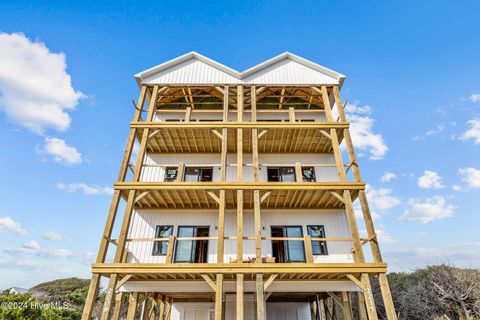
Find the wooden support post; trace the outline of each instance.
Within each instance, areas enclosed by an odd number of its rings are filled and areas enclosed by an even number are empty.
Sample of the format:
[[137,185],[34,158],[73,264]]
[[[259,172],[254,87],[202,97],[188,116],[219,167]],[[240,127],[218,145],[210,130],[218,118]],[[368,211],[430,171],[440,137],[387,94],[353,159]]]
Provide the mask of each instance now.
[[236,291],[236,320],[243,320],[244,318],[244,275],[242,274],[237,274]]
[[[113,195],[103,234],[101,240],[99,250],[97,255],[96,262],[100,263],[104,262],[108,250],[109,240],[111,236],[118,209],[120,199],[121,195],[119,190],[116,190]],[[100,284],[100,275],[94,274],[91,280],[82,315],[82,320],[90,320]],[[135,140],[136,132],[137,128],[131,128],[118,176],[117,181],[124,181],[126,177],[131,156]],[[136,122],[141,119],[142,112],[146,97],[147,89],[146,85],[142,85],[135,113],[133,119]]]
[[289,120],[290,122],[294,122],[296,121],[295,116],[295,109],[293,107],[289,107],[288,112],[289,110]]
[[185,163],[183,162],[179,162],[178,166],[177,173],[176,181],[179,182],[183,181],[184,174],[185,170]]
[[[236,223],[237,231],[236,229],[237,245],[237,263],[242,263],[243,259],[243,195],[243,190],[237,190],[237,218]],[[243,129],[239,128],[237,131],[237,182],[243,182]],[[243,86],[237,86],[237,122],[243,122],[244,94],[244,90]],[[243,274],[242,277],[243,280]]]
[[168,241],[167,250],[166,259],[165,263],[172,263],[173,261],[173,254],[175,243],[175,235],[174,237],[173,235],[168,237]]
[[158,302],[159,308],[159,320],[164,320],[165,318],[165,297],[163,296],[159,296]]
[[256,308],[257,320],[265,320],[265,306],[264,291],[263,274],[256,274],[256,303],[257,301]]
[[359,315],[359,320],[368,320],[367,315],[365,301],[363,294],[363,292],[357,292],[358,311]]
[[306,262],[309,263],[313,263],[313,259],[312,242],[311,237],[310,235],[306,235],[304,238],[304,245],[306,258]]
[[[225,190],[220,190],[219,195],[219,210],[217,232],[217,263],[224,263],[224,246],[225,236],[224,232],[225,218]],[[227,132],[228,134],[227,128],[223,128],[222,131],[221,163],[220,172],[220,181],[224,182],[226,179],[227,151],[228,146],[227,141]],[[228,122],[228,100],[229,102],[228,93],[229,93],[228,86],[225,86],[224,93],[224,98],[223,121],[224,123]]]
[[[260,191],[255,189],[253,194],[254,198],[254,217],[255,239],[255,257],[256,255],[255,263],[262,263],[262,251],[261,230],[260,195]],[[258,141],[258,129],[254,128],[256,129],[252,129],[252,148],[253,170],[254,182],[259,182],[259,164]],[[251,111],[252,122],[257,122],[256,95],[256,91],[255,86],[251,86],[251,105],[252,113]]]
[[171,298],[166,298],[165,309],[165,320],[170,320],[171,315],[171,311],[173,302],[173,299]]
[[316,309],[317,319],[315,320],[324,320],[324,318],[322,314],[322,305],[321,300],[320,300],[318,295],[315,296],[316,302]]
[[350,305],[349,297],[347,292],[343,291],[341,294],[342,296],[343,314],[343,316],[344,320],[352,320],[353,318],[352,311]]
[[223,274],[217,274],[216,284],[215,299],[215,320],[222,320],[223,314]]
[[295,165],[295,170],[296,182],[303,182],[303,177],[301,165],[299,162],[296,162]]
[[[363,215],[368,236],[373,258],[375,262],[383,262],[375,230],[365,191],[361,190],[359,193],[359,199]],[[385,274],[379,275],[380,287],[388,320],[396,320],[397,318],[390,289],[388,284],[388,280]],[[352,163],[352,169],[355,181],[360,183],[362,180],[352,140],[349,129],[344,129],[344,136],[350,163]],[[341,100],[339,88],[338,86],[333,86],[333,93],[340,120],[343,122],[347,121],[344,108]]]
[[190,122],[191,120],[191,113],[192,109],[191,107],[187,107],[186,109],[185,116],[185,122]]
[[115,320],[119,320],[120,318],[120,316],[122,305],[124,294],[123,292],[120,292],[115,295],[115,301],[114,310],[112,315],[112,319]]
[[132,293],[130,293],[128,309],[127,314],[127,320],[134,320],[137,309],[139,292],[134,292]]
[[361,279],[361,281],[365,289],[363,291],[368,317],[369,320],[378,320],[378,318],[374,301],[373,293],[371,288],[370,281],[368,274],[362,274]]

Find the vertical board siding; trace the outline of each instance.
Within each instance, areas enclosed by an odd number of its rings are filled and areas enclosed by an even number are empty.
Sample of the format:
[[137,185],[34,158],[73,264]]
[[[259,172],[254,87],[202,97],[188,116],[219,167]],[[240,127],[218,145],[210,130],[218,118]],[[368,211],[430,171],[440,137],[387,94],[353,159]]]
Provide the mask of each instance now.
[[[217,211],[211,210],[164,210],[160,211],[135,211],[132,218],[128,239],[141,238],[154,238],[156,225],[174,225],[173,235],[177,234],[178,226],[210,226],[210,236],[218,236],[216,230],[218,215]],[[344,210],[262,210],[262,236],[266,237],[271,236],[271,225],[301,225],[305,236],[307,232],[306,225],[325,225],[326,237],[337,238],[349,238],[350,234]],[[165,263],[165,256],[152,256],[153,241],[145,241],[133,242],[129,241],[126,246],[129,251],[128,262],[137,263]],[[337,241],[327,241],[328,255],[323,256],[314,256],[314,263],[353,262],[351,252],[351,242]],[[225,236],[236,236],[236,213],[228,210],[225,215]],[[245,210],[244,215],[244,237],[254,237],[254,222],[252,210]],[[227,263],[236,258],[236,240],[225,240],[225,257],[223,261]],[[255,254],[255,244],[253,240],[244,240],[244,259],[254,258]],[[208,263],[216,263],[217,249],[217,241],[211,239],[208,246]],[[262,255],[272,257],[271,241],[262,240]]]
[[309,303],[305,302],[271,302],[267,304],[266,308],[267,314],[267,320],[311,320],[311,316],[310,307]]
[[[175,154],[150,154],[145,157],[144,163],[146,166],[142,168],[141,181],[146,182],[159,182],[164,181],[165,170],[165,166],[170,165],[177,166],[180,160],[184,162],[186,166],[193,165],[209,165],[218,164],[218,166],[214,166],[213,175],[213,181],[220,181],[220,154],[188,154],[182,155],[181,159]],[[293,166],[297,161],[304,165],[319,164],[328,164],[333,166],[327,167],[315,167],[315,173],[317,181],[322,182],[338,181],[333,155],[320,153],[318,154],[259,154],[259,164],[271,164],[289,166]],[[228,166],[226,172],[226,181],[236,181],[236,166]],[[248,182],[253,180],[253,166],[244,166],[244,181]],[[267,167],[261,165],[260,170],[260,181],[267,181]],[[227,163],[232,164],[236,164],[236,154],[229,154],[227,157]],[[252,154],[244,154],[244,164],[252,163]]]

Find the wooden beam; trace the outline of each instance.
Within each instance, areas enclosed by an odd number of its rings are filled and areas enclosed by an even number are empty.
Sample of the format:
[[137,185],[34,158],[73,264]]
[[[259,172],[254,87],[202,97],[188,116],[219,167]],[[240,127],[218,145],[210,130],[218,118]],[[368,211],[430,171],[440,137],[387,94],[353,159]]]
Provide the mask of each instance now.
[[376,310],[373,294],[371,287],[369,278],[368,274],[362,274],[361,277],[361,281],[365,289],[363,292],[364,297],[365,301],[368,318],[370,320],[378,320],[378,316]]
[[261,195],[260,203],[264,202],[271,194],[272,192],[270,191],[265,192],[262,196]]
[[215,295],[215,320],[222,320],[223,314],[223,274],[217,274],[217,279]]
[[132,292],[134,293],[130,293],[129,299],[129,303],[128,308],[126,320],[134,320],[137,309],[138,303],[138,299],[139,293],[137,292]]
[[210,191],[207,191],[207,194],[216,202],[218,203],[216,204],[220,204],[220,198],[216,196],[216,194]]
[[175,236],[172,235],[168,237],[168,241],[166,259],[166,263],[172,263],[173,261],[173,254],[175,242]]
[[207,275],[205,274],[201,274],[201,276],[207,283],[212,289],[215,293],[217,289],[217,284],[215,284],[211,278]]
[[179,162],[177,170],[177,174],[176,181],[178,182],[182,182],[184,178],[185,168],[185,164],[182,160],[181,162]]
[[115,288],[115,291],[118,291],[132,276],[133,275],[129,274],[125,276],[119,281],[118,282]]
[[264,291],[267,291],[268,288],[274,281],[278,276],[278,274],[273,274],[267,279],[268,280],[264,282]]
[[359,280],[354,276],[350,274],[348,274],[346,275],[348,279],[349,279],[353,282],[363,291],[365,290],[365,289],[362,282]]
[[[237,214],[236,225],[237,247],[237,262],[240,263],[243,261],[243,202],[244,194],[243,190],[237,190]],[[243,182],[243,129],[239,128],[237,131],[237,148],[236,146],[237,154],[237,182]],[[244,96],[244,90],[243,86],[237,86],[237,122],[243,122]],[[242,289],[243,287],[243,274],[242,277]]]
[[295,109],[293,107],[289,107],[289,121],[294,123],[296,122],[295,115]]
[[327,292],[328,295],[341,307],[343,307],[342,301],[337,297],[339,296],[335,296],[337,295],[331,292]]
[[395,310],[394,303],[393,305],[393,300],[389,286],[387,277],[385,273],[380,273],[378,276],[381,291],[382,297],[384,304],[387,317],[388,320],[397,320],[397,316]]
[[244,318],[244,275],[242,274],[237,274],[236,281],[236,319],[239,320],[243,320]]
[[118,292],[120,293],[115,294],[115,303],[113,312],[112,316],[112,320],[119,320],[122,307],[122,305],[124,294],[123,292]]
[[265,320],[265,306],[264,289],[263,278],[263,274],[256,274],[256,302],[257,300],[256,306],[257,306],[256,310],[257,320]]
[[312,240],[310,235],[306,235],[304,238],[304,245],[306,258],[306,262],[309,263],[313,263],[313,257],[312,244]]
[[349,297],[347,292],[343,291],[342,293],[341,291],[342,299],[342,307],[344,320],[352,320],[353,318],[352,311],[350,305]]

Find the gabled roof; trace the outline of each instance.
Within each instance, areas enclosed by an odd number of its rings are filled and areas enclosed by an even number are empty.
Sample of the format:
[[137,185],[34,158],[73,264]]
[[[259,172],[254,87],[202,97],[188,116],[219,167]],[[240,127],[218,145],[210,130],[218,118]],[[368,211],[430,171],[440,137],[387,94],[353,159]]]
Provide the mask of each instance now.
[[150,84],[249,84],[276,85],[329,85],[338,84],[342,86],[345,76],[335,71],[288,52],[283,53],[271,59],[265,61],[242,72],[237,71],[198,53],[193,51],[186,54],[136,74],[135,78],[139,84],[143,83]]

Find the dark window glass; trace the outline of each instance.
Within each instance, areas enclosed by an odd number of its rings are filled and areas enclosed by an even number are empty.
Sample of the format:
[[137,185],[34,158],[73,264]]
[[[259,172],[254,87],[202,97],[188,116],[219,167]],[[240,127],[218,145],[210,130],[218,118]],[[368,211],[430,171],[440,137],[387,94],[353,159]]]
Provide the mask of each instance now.
[[316,181],[314,168],[312,167],[302,167],[302,181],[305,182],[314,182]]
[[167,182],[172,182],[176,181],[177,177],[178,169],[177,167],[167,167],[165,170],[165,174],[164,181]]
[[[272,240],[272,254],[275,259],[277,263],[305,262],[305,256],[304,245],[303,241],[293,240]],[[289,238],[303,238],[303,232],[301,226],[271,226],[271,233],[272,237]]]
[[267,168],[267,174],[269,183],[270,182],[296,182],[295,169],[294,167],[279,167],[277,168]]
[[[155,238],[168,238],[173,232],[173,226],[165,226],[157,225],[156,228],[155,234]],[[168,242],[166,241],[155,241],[153,246],[153,250],[152,255],[165,255],[167,254]]]
[[187,182],[211,182],[213,177],[213,168],[208,168],[190,167],[186,167],[185,170],[184,181]]
[[[325,230],[323,225],[308,225],[307,228],[308,233],[311,237],[312,238],[326,238],[325,234]],[[313,255],[328,255],[327,245],[326,241],[312,241],[312,251]]]
[[[208,259],[208,240],[176,240],[175,257],[175,262],[192,263],[206,263]],[[209,237],[209,227],[183,226],[178,226],[178,238]]]

